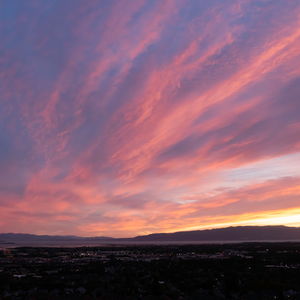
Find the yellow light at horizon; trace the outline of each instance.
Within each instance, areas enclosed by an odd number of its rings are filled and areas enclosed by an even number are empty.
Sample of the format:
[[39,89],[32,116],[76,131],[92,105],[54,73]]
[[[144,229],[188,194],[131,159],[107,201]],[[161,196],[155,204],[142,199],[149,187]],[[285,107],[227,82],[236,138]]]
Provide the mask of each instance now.
[[183,231],[190,230],[194,230],[209,229],[225,227],[234,226],[252,226],[256,225],[261,226],[283,225],[290,226],[300,227],[300,209],[294,209],[290,210],[281,212],[280,211],[272,212],[262,215],[253,216],[246,215],[242,216],[242,219],[238,221],[225,222],[206,225],[200,226],[195,226],[187,228],[182,229]]

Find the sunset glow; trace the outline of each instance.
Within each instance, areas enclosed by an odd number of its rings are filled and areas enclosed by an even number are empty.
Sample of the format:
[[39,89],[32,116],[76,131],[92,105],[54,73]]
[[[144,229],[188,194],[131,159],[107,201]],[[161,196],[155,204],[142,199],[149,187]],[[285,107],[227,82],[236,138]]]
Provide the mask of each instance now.
[[46,1],[27,0],[23,1],[1,1],[0,7],[0,232],[17,232],[41,234],[72,234],[86,236],[103,236],[126,237],[157,232],[169,232],[239,225],[278,225],[300,226],[300,2],[293,0],[210,0],[132,0],[86,1],[80,0]]

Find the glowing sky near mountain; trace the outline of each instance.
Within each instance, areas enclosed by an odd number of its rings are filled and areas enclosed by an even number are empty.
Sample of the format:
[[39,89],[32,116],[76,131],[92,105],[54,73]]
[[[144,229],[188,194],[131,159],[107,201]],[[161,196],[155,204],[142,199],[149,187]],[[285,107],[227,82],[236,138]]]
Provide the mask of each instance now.
[[166,232],[243,224],[273,224],[300,225],[300,0],[110,0],[94,1],[72,0],[13,0],[0,3],[0,232],[26,232],[42,234],[72,234],[89,236],[100,235],[124,237],[155,232]]

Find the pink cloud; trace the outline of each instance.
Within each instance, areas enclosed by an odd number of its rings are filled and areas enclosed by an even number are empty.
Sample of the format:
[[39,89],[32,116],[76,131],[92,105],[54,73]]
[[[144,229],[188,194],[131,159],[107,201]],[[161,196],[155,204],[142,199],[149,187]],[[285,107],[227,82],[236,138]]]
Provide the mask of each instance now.
[[[300,152],[299,59],[300,32],[299,21],[300,6],[294,2],[235,1],[231,3],[186,1],[116,1],[84,4],[66,2],[43,6],[30,0],[20,10],[7,4],[2,4],[12,15],[6,19],[0,31],[3,42],[0,51],[4,54],[0,60],[1,97],[0,122],[0,183],[1,231],[29,231],[43,233],[101,234],[126,236],[157,231],[181,230],[186,228],[250,220],[261,218],[274,210],[283,212],[298,208],[299,185],[298,174],[289,171],[289,165],[298,163],[296,153]],[[252,180],[259,163],[269,163],[291,154],[283,175],[279,173],[270,178],[262,172],[257,180]],[[249,182],[239,181],[238,188],[229,183],[236,169],[241,169],[248,174]]]

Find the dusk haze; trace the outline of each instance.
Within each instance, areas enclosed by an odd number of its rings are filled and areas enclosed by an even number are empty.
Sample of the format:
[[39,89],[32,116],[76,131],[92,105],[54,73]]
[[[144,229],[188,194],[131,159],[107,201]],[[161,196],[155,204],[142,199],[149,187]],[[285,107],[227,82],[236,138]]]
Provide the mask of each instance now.
[[[0,3],[0,233],[66,236],[127,238],[152,234],[246,226],[275,226],[300,227],[300,0],[105,0],[101,1],[65,0],[7,0]],[[290,229],[299,234],[299,229]]]

